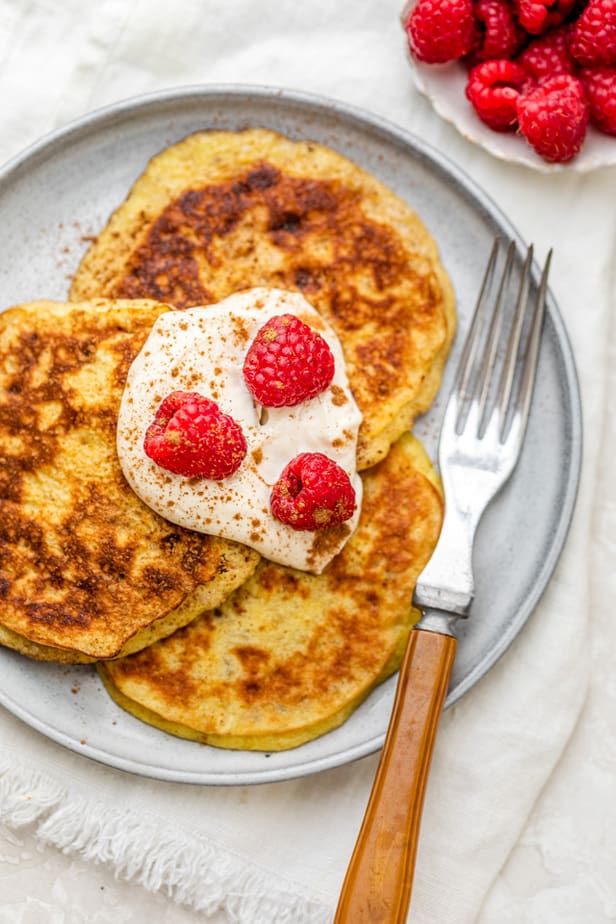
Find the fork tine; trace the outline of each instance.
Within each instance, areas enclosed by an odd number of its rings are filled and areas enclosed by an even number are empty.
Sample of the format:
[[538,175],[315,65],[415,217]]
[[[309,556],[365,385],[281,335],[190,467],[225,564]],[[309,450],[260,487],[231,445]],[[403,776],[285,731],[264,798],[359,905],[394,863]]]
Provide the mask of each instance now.
[[502,372],[497,399],[497,405],[501,428],[501,438],[503,435],[506,422],[507,411],[509,406],[514,379],[515,370],[524,320],[526,313],[529,291],[530,269],[533,257],[533,244],[528,249],[522,272],[513,322]]
[[[504,264],[497,279],[495,269],[501,241],[496,239],[492,249],[469,331],[465,342],[452,393],[456,405],[455,432],[459,435],[467,425],[481,436],[487,427],[497,427],[500,439],[504,440],[509,415],[512,409],[516,419],[516,427],[522,436],[527,421],[534,382],[547,292],[547,281],[552,251],[547,256],[532,312],[521,365],[522,369],[515,403],[511,402],[525,321],[528,315],[531,271],[533,260],[533,244],[528,248],[519,279],[513,318],[507,338],[506,354],[501,369],[497,393],[492,411],[488,415],[488,402],[491,398],[492,386],[504,321],[506,297],[513,270],[516,247],[514,240],[509,243]],[[489,320],[489,327],[486,334],[484,329]],[[482,356],[477,356],[481,348]]]
[[527,308],[530,289],[530,274],[533,252],[531,245],[528,250],[521,276],[514,318],[509,336],[506,354],[500,380],[497,401],[491,424],[496,428],[500,442],[504,443],[508,439],[519,446],[523,438],[529,413],[537,366],[540,340],[546,303],[547,284],[552,252],[548,253],[531,313],[521,364],[517,397],[512,402],[512,396],[516,367],[519,360],[520,344],[525,320],[528,314]]
[[516,412],[520,414],[521,434],[523,435],[527,423],[537,367],[541,335],[546,305],[548,277],[552,256],[551,248],[546,258],[535,303],[524,360],[524,364],[517,405]]
[[498,289],[492,312],[488,334],[483,358],[479,369],[477,386],[479,390],[478,409],[477,419],[480,426],[485,414],[491,381],[492,379],[503,322],[505,295],[511,272],[515,250],[515,243],[511,241],[507,250],[504,268],[501,273]]
[[451,396],[457,403],[457,414],[455,424],[456,433],[461,427],[463,410],[467,400],[471,397],[469,385],[483,329],[487,302],[487,294],[490,289],[501,240],[495,238],[486,269],[484,274],[469,331],[466,338],[453,385]]

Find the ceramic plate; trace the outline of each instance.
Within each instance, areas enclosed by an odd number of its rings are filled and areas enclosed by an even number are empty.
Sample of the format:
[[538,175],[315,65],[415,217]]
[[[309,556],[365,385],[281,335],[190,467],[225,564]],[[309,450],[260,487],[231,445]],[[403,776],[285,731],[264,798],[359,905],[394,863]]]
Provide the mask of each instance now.
[[[238,129],[259,126],[331,146],[373,173],[414,206],[437,241],[457,294],[460,332],[464,335],[494,236],[520,238],[490,199],[458,168],[416,138],[377,117],[330,100],[275,89],[228,86],[183,89],[132,100],[99,111],[34,145],[0,171],[0,278],[0,308],[42,297],[66,300],[70,279],[92,236],[98,233],[153,154],[193,131],[206,128]],[[459,646],[448,698],[449,706],[467,692],[491,667],[523,627],[548,582],[564,542],[574,504],[580,464],[581,422],[578,386],[569,342],[554,300],[550,297],[527,440],[517,471],[483,518],[476,546],[476,598],[471,618],[459,628]],[[251,783],[285,779],[333,767],[376,751],[382,744],[393,699],[395,677],[377,689],[341,728],[291,751],[270,754],[216,749],[166,735],[126,714],[109,699],[93,668],[33,662],[7,649],[0,649],[0,702],[23,721],[60,744],[113,767],[164,780],[216,784]],[[442,404],[439,400],[416,429],[434,459]],[[459,351],[458,337],[440,394],[446,394]]]
[[439,116],[452,124],[468,140],[480,146],[499,159],[518,164],[546,173],[555,173],[564,171],[582,173],[616,164],[616,138],[600,132],[590,125],[581,152],[567,164],[555,164],[547,162],[539,156],[520,134],[496,132],[488,128],[477,116],[465,95],[467,71],[458,61],[440,65],[430,65],[415,61],[409,54],[408,58],[415,85],[429,100]]

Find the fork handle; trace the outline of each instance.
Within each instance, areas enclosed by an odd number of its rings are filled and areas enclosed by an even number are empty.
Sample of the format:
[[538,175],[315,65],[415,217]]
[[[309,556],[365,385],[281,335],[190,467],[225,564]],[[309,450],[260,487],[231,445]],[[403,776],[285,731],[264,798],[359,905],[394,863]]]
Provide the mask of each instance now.
[[424,794],[438,725],[446,695],[456,648],[456,636],[416,628],[411,631],[400,671],[394,704],[386,738],[363,821],[342,888],[334,924],[404,924],[409,905]]

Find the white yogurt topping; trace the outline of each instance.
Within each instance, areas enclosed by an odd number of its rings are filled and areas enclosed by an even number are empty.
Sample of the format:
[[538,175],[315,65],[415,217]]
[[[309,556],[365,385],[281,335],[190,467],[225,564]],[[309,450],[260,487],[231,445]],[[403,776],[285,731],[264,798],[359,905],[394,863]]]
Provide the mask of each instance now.
[[[275,289],[257,288],[231,296],[216,305],[162,313],[130,369],[119,412],[117,446],[122,471],[136,494],[150,507],[170,521],[190,529],[235,540],[253,548],[272,561],[318,574],[340,550],[355,527],[360,513],[362,483],[356,471],[356,447],[361,415],[349,388],[341,345],[332,330],[300,294]],[[145,433],[165,395],[177,390],[195,391],[215,401],[223,413],[230,414],[242,428],[248,449],[246,457],[235,475],[220,481],[189,478],[166,471],[146,456],[143,446]],[[318,396],[294,407],[265,409],[256,404],[243,379],[242,367],[246,353],[258,330],[272,316],[291,312],[325,337],[336,361],[333,382]],[[270,491],[288,462],[301,452],[323,452],[348,473],[356,493],[357,507],[353,517],[340,527],[325,531],[298,531],[277,520],[270,511]]]

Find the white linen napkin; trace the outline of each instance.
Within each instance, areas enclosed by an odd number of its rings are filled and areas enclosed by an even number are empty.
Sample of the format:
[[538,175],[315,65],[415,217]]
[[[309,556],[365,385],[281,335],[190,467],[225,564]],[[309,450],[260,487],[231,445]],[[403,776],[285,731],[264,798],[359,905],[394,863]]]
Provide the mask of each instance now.
[[[588,177],[566,172],[548,176],[495,161],[444,125],[414,90],[407,70],[397,0],[358,0],[351,4],[201,0],[102,0],[92,5],[73,0],[59,2],[0,0],[0,161],[46,132],[96,107],[146,91],[196,83],[234,82],[276,85],[316,92],[363,106],[393,120],[444,151],[486,189],[541,256],[554,244],[552,287],[574,345],[583,392],[586,438],[582,484],[571,534],[553,580],[525,630],[487,677],[443,717],[428,788],[410,919],[419,924],[489,924],[604,921],[615,912],[611,874],[616,854],[609,770],[614,768],[614,737],[602,740],[611,720],[606,705],[615,697],[606,646],[616,638],[605,604],[616,588],[607,557],[616,543],[615,501],[609,466],[615,448],[607,395],[608,346],[616,340],[608,320],[616,305],[613,274],[616,221],[613,206],[615,170],[601,170]],[[115,869],[121,875],[202,912],[216,922],[319,924],[330,921],[374,775],[376,756],[305,779],[253,787],[202,787],[154,782],[99,766],[50,742],[0,709],[0,821],[16,830],[35,830],[40,841]],[[599,831],[604,838],[600,863],[590,839]],[[537,881],[520,883],[518,871],[531,868]],[[601,469],[598,465],[602,431],[607,436]]]

